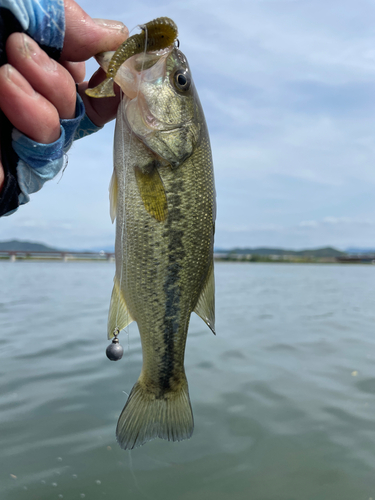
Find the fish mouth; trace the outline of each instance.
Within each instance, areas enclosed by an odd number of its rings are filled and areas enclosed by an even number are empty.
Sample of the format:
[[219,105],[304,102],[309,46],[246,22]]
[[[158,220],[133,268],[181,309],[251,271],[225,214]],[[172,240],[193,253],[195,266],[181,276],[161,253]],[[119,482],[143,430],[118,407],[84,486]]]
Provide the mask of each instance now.
[[128,98],[126,105],[126,118],[132,130],[140,137],[144,137],[155,132],[166,132],[178,129],[188,124],[180,122],[163,121],[163,114],[160,118],[159,99],[155,97],[163,88],[169,78],[167,71],[167,59],[175,47],[171,46],[158,52],[139,54],[129,59],[128,69],[134,76],[131,87],[124,88],[124,93]]
[[[173,45],[159,51],[139,53],[131,57],[122,64],[118,70],[114,80],[120,87],[126,99],[125,110],[126,118],[133,132],[141,138],[157,131],[170,131],[175,130],[187,125],[187,122],[181,123],[167,123],[159,118],[152,112],[145,96],[142,91],[142,87],[162,85],[165,79],[168,78],[166,68],[167,58],[176,47]],[[107,71],[109,62],[115,52],[107,52],[96,55],[96,60],[105,71]]]
[[[128,59],[119,67],[114,80],[128,98],[133,99],[138,95],[141,83],[145,81],[150,82],[154,81],[158,78],[165,76],[166,70],[166,59],[175,47],[173,45],[159,51],[140,53],[133,56]],[[105,52],[94,56],[102,69],[107,73],[110,62],[114,52]]]

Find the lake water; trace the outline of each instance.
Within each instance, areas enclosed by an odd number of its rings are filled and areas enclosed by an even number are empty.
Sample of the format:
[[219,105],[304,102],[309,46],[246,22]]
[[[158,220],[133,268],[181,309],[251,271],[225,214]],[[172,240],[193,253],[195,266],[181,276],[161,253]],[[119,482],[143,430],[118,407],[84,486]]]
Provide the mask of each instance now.
[[186,368],[195,420],[195,432],[190,440],[178,443],[155,440],[131,452],[121,450],[115,440],[115,427],[128,393],[139,374],[141,363],[140,338],[135,324],[121,335],[125,351],[123,359],[115,364],[105,358],[107,314],[115,265],[107,262],[1,262],[0,267],[0,500],[103,499],[208,500],[375,500],[375,266],[216,263],[217,302],[217,337],[193,314],[187,343]]

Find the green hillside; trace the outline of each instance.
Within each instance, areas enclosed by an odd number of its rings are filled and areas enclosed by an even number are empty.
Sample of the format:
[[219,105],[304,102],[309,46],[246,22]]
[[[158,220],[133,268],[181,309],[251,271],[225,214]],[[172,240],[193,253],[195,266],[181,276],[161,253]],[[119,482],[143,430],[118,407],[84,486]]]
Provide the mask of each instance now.
[[60,251],[59,249],[55,248],[39,243],[26,241],[16,240],[11,240],[7,241],[0,241],[0,251],[28,251],[43,252],[56,251]]
[[[309,249],[298,251],[278,248],[259,247],[255,248],[236,248],[229,250],[218,249],[214,252],[218,254],[223,253],[225,254],[244,255],[250,254],[260,256],[269,256],[273,255],[282,256],[309,257],[318,258],[337,257],[346,255],[346,253],[330,247],[314,249]],[[33,251],[37,252],[62,251],[59,249],[35,242],[16,240],[11,240],[7,241],[0,241],[0,251]]]
[[264,256],[276,255],[283,256],[287,255],[291,256],[302,257],[335,257],[342,256],[346,255],[345,252],[340,251],[331,247],[327,247],[315,249],[308,249],[299,251],[284,249],[276,248],[260,247],[255,248],[236,248],[229,250],[218,250],[217,253],[229,253],[239,255],[244,255],[248,254]]

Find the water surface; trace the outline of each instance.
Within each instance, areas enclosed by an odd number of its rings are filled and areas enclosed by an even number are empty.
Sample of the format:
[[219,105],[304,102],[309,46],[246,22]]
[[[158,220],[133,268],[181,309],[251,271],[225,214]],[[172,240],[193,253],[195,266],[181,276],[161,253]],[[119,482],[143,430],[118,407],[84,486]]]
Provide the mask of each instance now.
[[195,432],[190,440],[178,443],[156,440],[130,452],[119,449],[114,436],[117,419],[142,366],[139,333],[135,324],[121,335],[125,351],[124,358],[115,364],[106,359],[106,321],[115,265],[105,262],[15,262],[1,261],[0,270],[0,500],[102,499],[214,500],[368,500],[375,497],[375,266],[217,263],[217,337],[193,314],[187,343],[186,368],[195,420]]

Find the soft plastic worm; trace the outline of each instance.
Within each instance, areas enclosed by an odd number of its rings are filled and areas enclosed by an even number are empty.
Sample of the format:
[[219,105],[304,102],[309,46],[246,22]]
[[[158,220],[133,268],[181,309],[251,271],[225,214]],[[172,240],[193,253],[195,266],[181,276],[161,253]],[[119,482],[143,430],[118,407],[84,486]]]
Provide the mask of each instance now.
[[109,65],[105,80],[100,84],[92,89],[87,89],[85,93],[91,97],[102,97],[115,96],[113,88],[113,80],[119,68],[127,59],[136,54],[146,51],[154,51],[161,50],[168,47],[176,41],[178,34],[178,30],[176,24],[169,17],[161,17],[140,26],[143,32],[130,37],[117,49],[112,58]]

